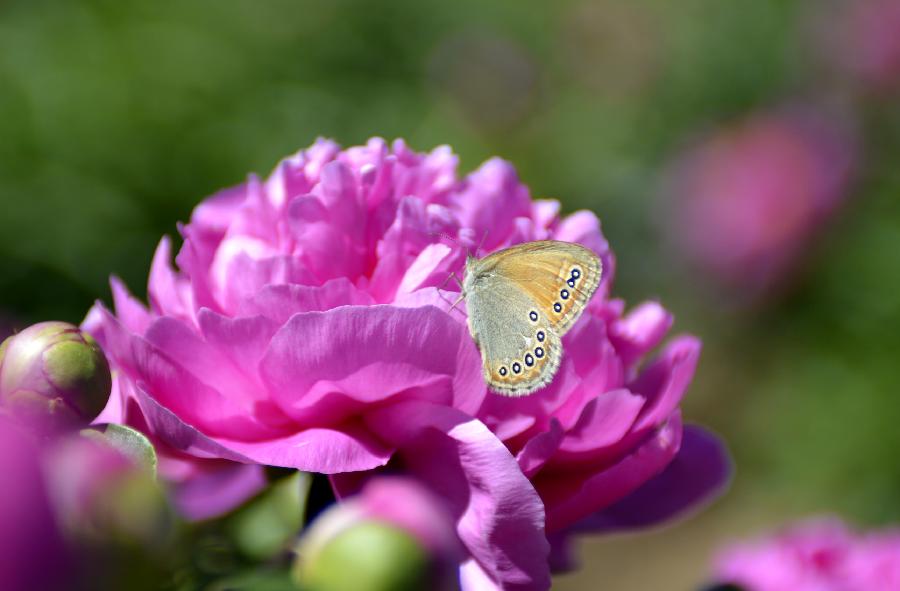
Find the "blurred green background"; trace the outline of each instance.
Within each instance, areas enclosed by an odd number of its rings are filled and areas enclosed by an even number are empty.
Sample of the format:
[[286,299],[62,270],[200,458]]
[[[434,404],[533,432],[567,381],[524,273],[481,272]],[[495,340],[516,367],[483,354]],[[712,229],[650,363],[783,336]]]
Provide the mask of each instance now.
[[[583,570],[557,580],[558,589],[683,589],[702,581],[711,552],[721,541],[757,532],[788,518],[833,511],[864,525],[900,521],[900,263],[900,111],[895,94],[868,93],[836,78],[815,51],[813,24],[827,19],[826,2],[782,0],[724,2],[717,0],[557,1],[526,0],[435,2],[164,0],[149,2],[113,0],[4,0],[0,6],[0,312],[18,326],[49,318],[78,322],[96,297],[108,299],[107,276],[117,274],[142,295],[153,248],[205,195],[242,180],[249,171],[267,174],[278,160],[323,135],[350,146],[373,136],[403,137],[417,150],[450,143],[466,173],[492,154],[512,161],[535,196],[558,197],[568,212],[586,206],[598,214],[619,261],[615,292],[631,303],[658,297],[677,315],[676,329],[702,335],[706,350],[685,408],[687,419],[710,426],[728,439],[738,467],[731,493],[707,512],[662,531],[583,543]],[[835,102],[853,114],[864,151],[847,203],[809,252],[786,290],[753,305],[737,306],[675,258],[660,236],[658,187],[667,162],[694,136],[782,103],[808,101]]]

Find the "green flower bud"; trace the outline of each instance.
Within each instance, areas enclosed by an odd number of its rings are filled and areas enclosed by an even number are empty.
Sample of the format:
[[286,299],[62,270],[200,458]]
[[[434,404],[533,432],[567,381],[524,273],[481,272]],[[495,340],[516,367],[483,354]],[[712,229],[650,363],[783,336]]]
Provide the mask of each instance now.
[[443,502],[415,481],[399,477],[382,477],[370,481],[359,494],[331,508],[320,516],[304,534],[298,543],[292,573],[295,584],[305,591],[410,591],[423,589],[450,591],[458,589],[458,569],[461,553],[453,519]]
[[431,588],[431,574],[430,558],[424,546],[411,534],[396,526],[376,521],[361,521],[336,534],[313,552],[305,553],[301,549],[299,558],[295,563],[293,573],[295,581],[302,589],[310,591],[414,591]]
[[108,399],[111,387],[111,378],[108,364],[98,344],[88,335],[69,323],[51,321],[35,324],[5,340],[0,348],[0,406],[5,412],[22,421],[50,431],[85,426],[100,413]]

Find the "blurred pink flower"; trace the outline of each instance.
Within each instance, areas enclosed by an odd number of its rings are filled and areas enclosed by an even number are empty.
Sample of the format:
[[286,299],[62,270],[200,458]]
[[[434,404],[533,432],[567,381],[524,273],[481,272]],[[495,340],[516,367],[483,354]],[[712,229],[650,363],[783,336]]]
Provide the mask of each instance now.
[[734,126],[720,130],[705,138],[677,159],[671,169],[664,189],[663,218],[660,222],[674,244],[683,255],[725,285],[739,290],[748,297],[759,295],[781,283],[808,250],[811,240],[844,200],[854,158],[854,147],[845,130],[806,111],[755,115]]
[[49,500],[37,445],[30,435],[20,430],[21,426],[13,423],[0,414],[0,472],[3,476],[3,483],[0,487],[0,589],[7,591],[22,591],[36,589],[72,588],[72,558],[63,541],[53,507]]
[[0,413],[0,474],[4,475],[0,493],[0,587],[3,591],[109,589],[121,589],[123,571],[101,563],[116,553],[116,544],[136,542],[146,551],[160,546],[171,531],[168,509],[150,470],[98,431],[55,433],[53,437]]
[[[720,443],[698,429],[682,429],[678,405],[691,380],[701,344],[694,337],[677,337],[641,372],[641,359],[661,342],[673,319],[658,303],[646,303],[625,315],[623,301],[608,299],[615,263],[594,214],[582,211],[561,219],[557,201],[533,201],[508,162],[493,158],[462,180],[456,174],[457,159],[446,146],[424,155],[410,151],[404,143],[372,139],[367,145],[343,150],[325,139],[280,163],[266,181],[254,177],[201,203],[181,231],[185,241],[176,259],[180,272],[170,268],[170,241],[162,240],[150,271],[148,310],[113,280],[115,316],[99,303],[84,322],[105,348],[117,373],[115,395],[103,420],[126,420],[182,456],[281,466],[329,474],[338,496],[356,492],[369,477],[388,469],[412,475],[447,499],[467,554],[461,575],[465,588],[546,588],[549,584],[547,531],[561,545],[575,526],[596,530],[647,525],[697,503],[720,487],[729,469]],[[473,248],[481,239],[486,252],[520,242],[548,238],[582,243],[602,256],[606,275],[588,311],[564,340],[566,352],[558,377],[549,388],[521,400],[486,394],[478,354],[461,311],[446,312],[455,294],[442,291],[451,272],[463,270],[465,249],[441,241],[442,232]]]
[[713,570],[716,581],[736,584],[749,591],[869,591],[900,589],[900,529],[858,533],[851,530],[836,517],[798,523],[770,537],[752,542],[738,543],[722,551],[715,561]]
[[900,89],[900,0],[839,0],[823,11],[821,6],[814,5],[819,14],[814,18],[823,60],[830,65],[837,65],[845,74],[875,91],[895,91]]

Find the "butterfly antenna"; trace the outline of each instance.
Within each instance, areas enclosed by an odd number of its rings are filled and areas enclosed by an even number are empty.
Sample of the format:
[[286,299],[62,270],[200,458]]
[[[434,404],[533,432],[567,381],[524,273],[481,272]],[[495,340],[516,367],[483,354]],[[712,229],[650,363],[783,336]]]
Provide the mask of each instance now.
[[445,233],[441,232],[427,232],[427,235],[439,237],[444,238],[454,243],[459,246],[463,246],[459,241],[459,240]]
[[486,239],[488,232],[486,228],[479,242],[475,252],[476,258],[478,253],[481,249]]

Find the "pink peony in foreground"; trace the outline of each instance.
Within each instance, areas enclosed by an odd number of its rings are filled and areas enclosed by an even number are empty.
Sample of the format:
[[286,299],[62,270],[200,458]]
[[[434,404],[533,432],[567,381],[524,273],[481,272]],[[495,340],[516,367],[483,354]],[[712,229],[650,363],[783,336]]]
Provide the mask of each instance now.
[[[114,395],[100,420],[129,422],[159,443],[161,474],[194,491],[191,503],[175,498],[182,510],[199,518],[235,505],[261,486],[257,465],[275,465],[328,474],[339,497],[357,492],[371,476],[387,471],[411,476],[444,498],[465,551],[459,574],[464,588],[546,589],[551,569],[568,567],[566,544],[570,533],[641,527],[657,523],[711,497],[728,477],[728,462],[721,443],[700,429],[682,426],[679,404],[691,381],[701,346],[691,335],[673,338],[647,363],[644,358],[661,344],[673,320],[661,305],[651,301],[626,312],[624,302],[609,297],[615,262],[594,214],[584,211],[560,218],[558,201],[534,201],[510,164],[495,158],[461,179],[456,172],[457,159],[446,146],[421,155],[402,143],[372,139],[366,145],[343,150],[325,139],[281,162],[267,179],[253,177],[204,201],[180,230],[184,243],[171,267],[171,241],[162,239],[151,267],[146,308],[113,279],[114,314],[98,303],[84,323],[105,349],[117,374]],[[488,393],[482,380],[479,354],[465,326],[465,310],[448,311],[457,289],[449,274],[462,271],[466,249],[438,235],[446,234],[472,249],[483,240],[481,255],[515,243],[547,238],[582,243],[603,258],[605,276],[587,311],[564,339],[564,361],[553,384],[531,396],[512,400]]]
[[798,110],[757,114],[733,126],[714,132],[683,153],[672,165],[664,191],[662,228],[676,248],[684,257],[717,281],[750,299],[773,289],[784,283],[808,251],[812,242],[844,201],[854,158],[854,147],[845,129],[810,112]]
[[732,583],[747,591],[869,591],[900,589],[900,529],[865,532],[856,532],[836,518],[801,521],[768,538],[736,544],[723,550],[717,558],[713,568],[715,580],[722,583]]

